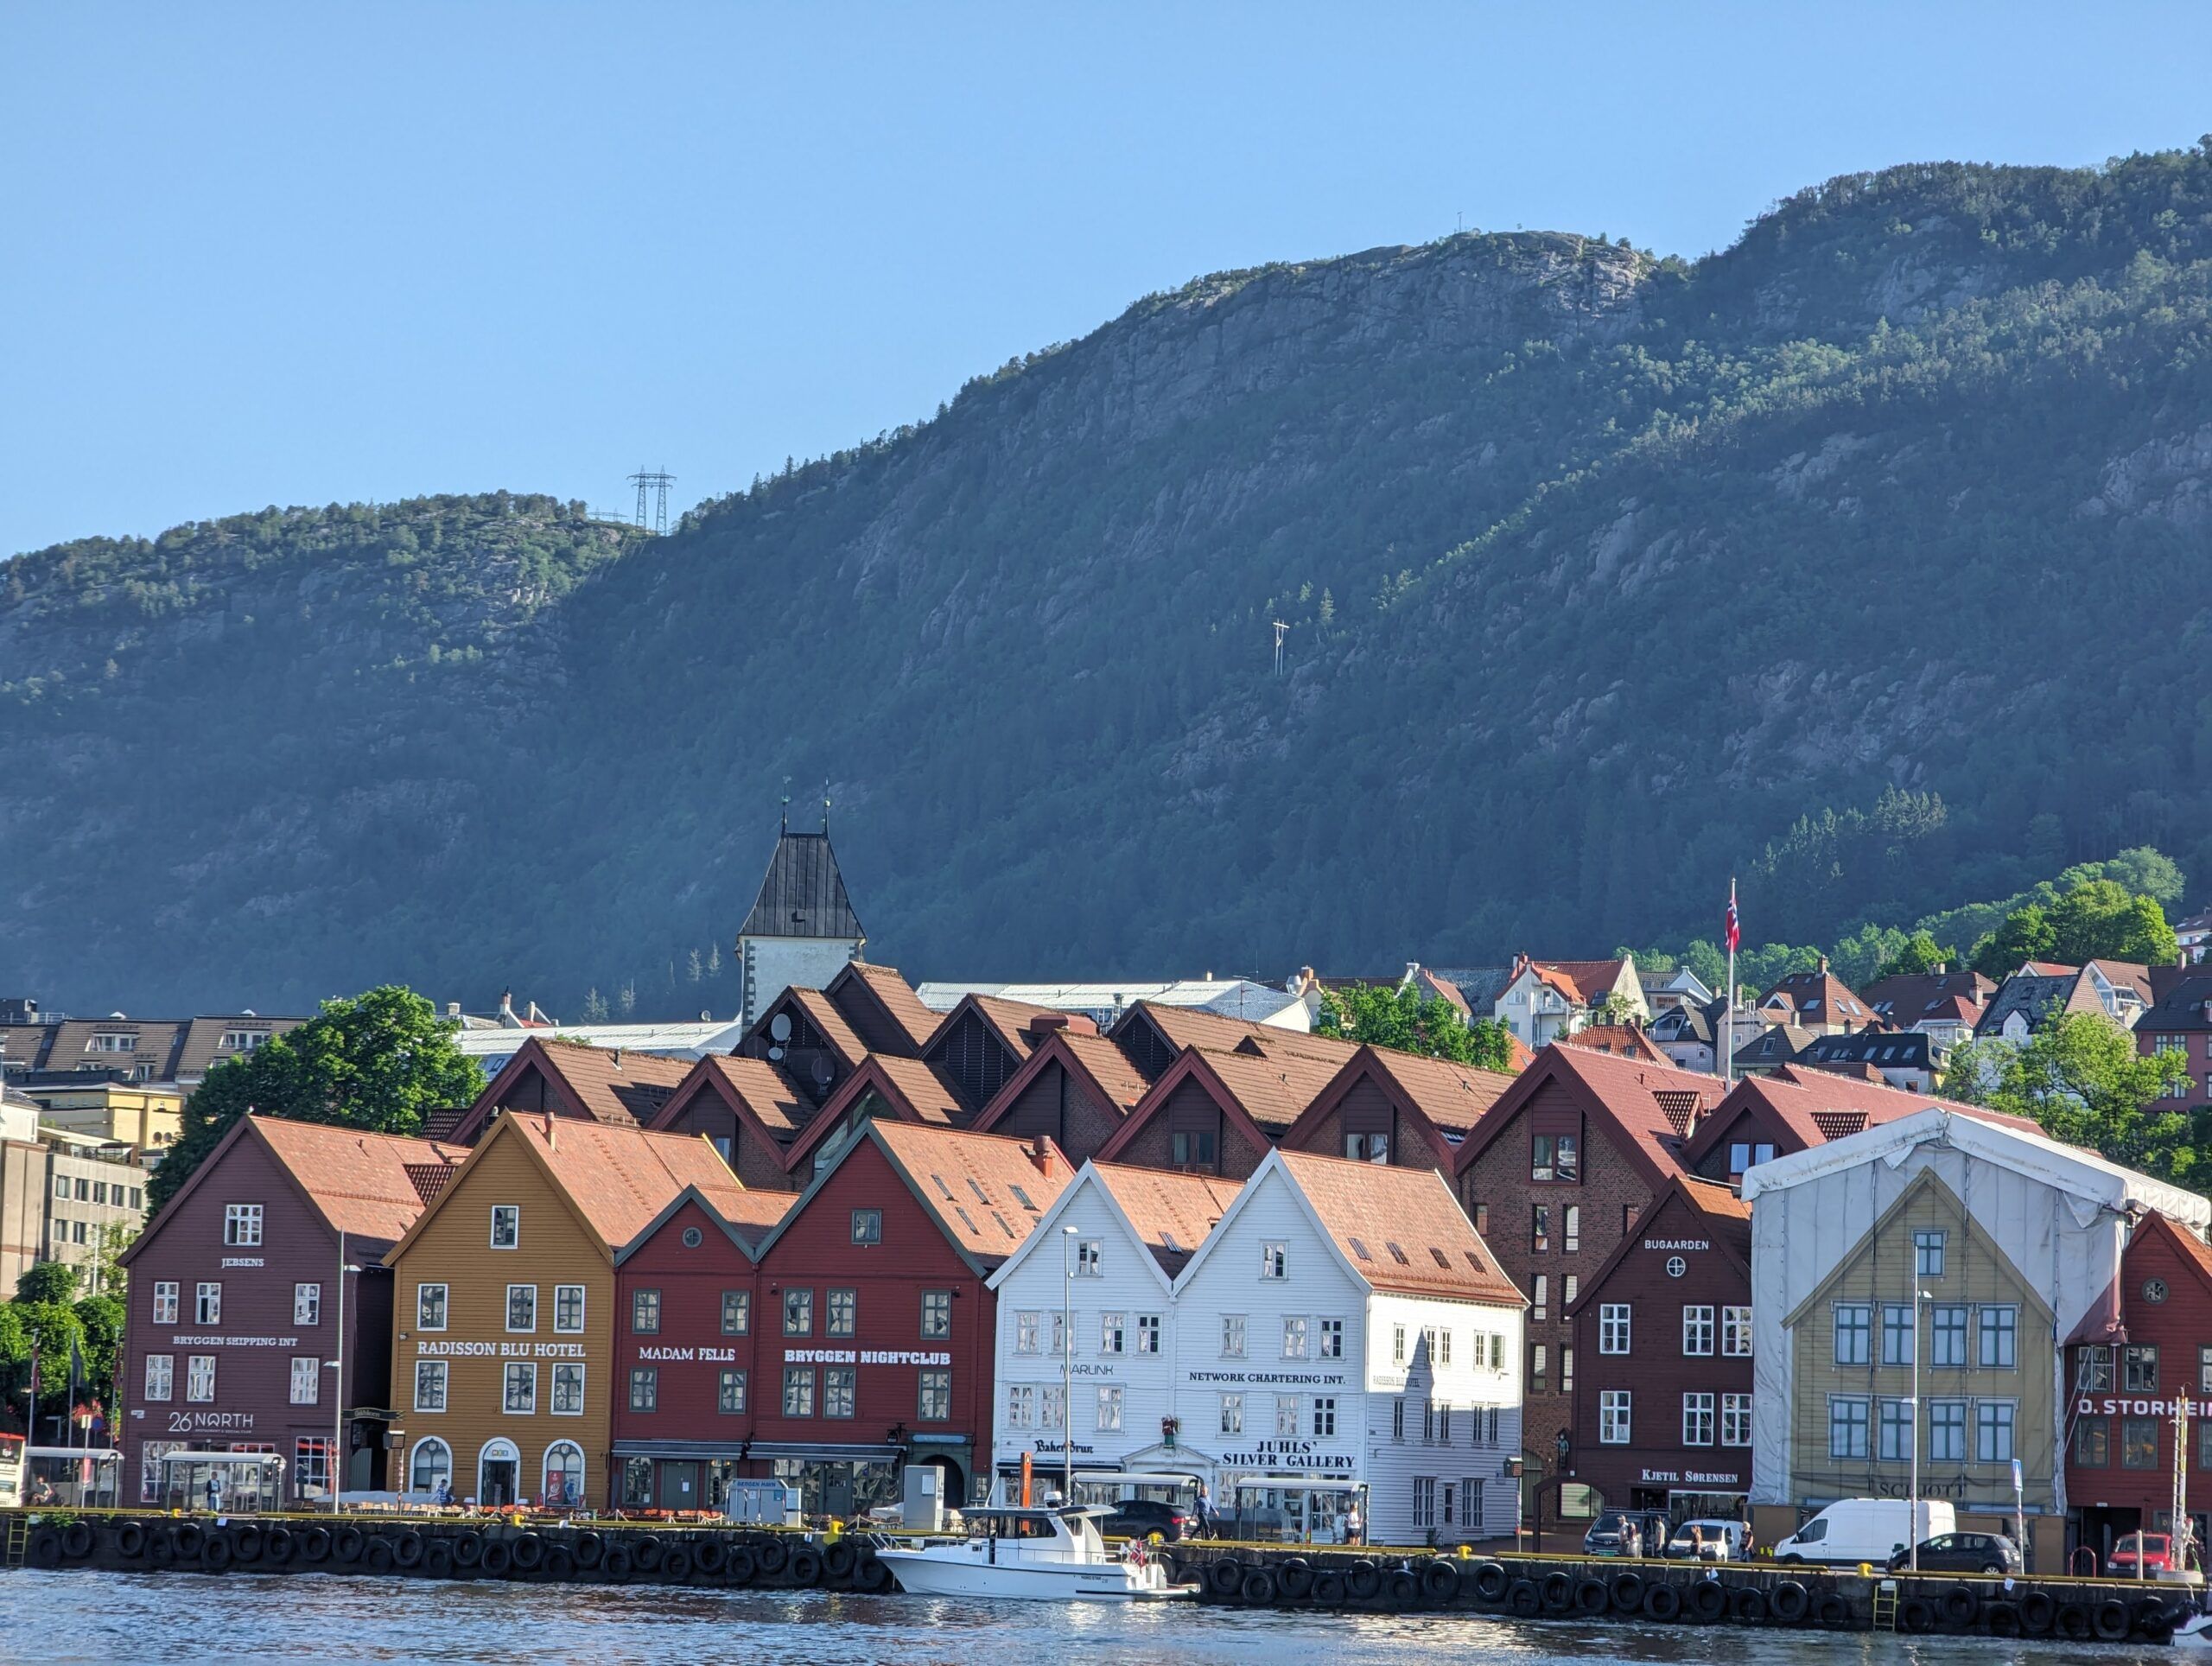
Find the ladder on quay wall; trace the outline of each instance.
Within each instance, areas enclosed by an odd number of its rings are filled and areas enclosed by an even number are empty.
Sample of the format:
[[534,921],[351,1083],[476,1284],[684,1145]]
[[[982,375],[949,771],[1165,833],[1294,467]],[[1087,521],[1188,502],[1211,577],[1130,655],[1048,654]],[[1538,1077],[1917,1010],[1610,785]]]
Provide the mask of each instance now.
[[10,1570],[20,1569],[24,1564],[29,1532],[29,1520],[24,1514],[16,1511],[8,1517],[4,1549],[4,1567]]
[[1897,1628],[1899,1601],[1899,1587],[1895,1580],[1885,1580],[1877,1584],[1872,1599],[1872,1630],[1895,1631]]

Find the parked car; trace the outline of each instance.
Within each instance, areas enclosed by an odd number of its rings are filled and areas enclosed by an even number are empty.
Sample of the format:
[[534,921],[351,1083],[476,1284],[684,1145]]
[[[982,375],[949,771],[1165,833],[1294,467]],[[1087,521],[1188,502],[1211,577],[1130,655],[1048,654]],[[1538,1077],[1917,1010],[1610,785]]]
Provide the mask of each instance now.
[[1586,1555],[1602,1557],[1657,1556],[1669,1535],[1668,1518],[1663,1511],[1607,1510],[1600,1512],[1586,1533],[1583,1551]]
[[1181,1540],[1196,1527],[1195,1517],[1181,1506],[1155,1500],[1124,1499],[1114,1504],[1114,1513],[1102,1521],[1099,1529],[1107,1536],[1147,1540],[1156,1533],[1163,1542],[1173,1542]]
[[1708,1561],[1738,1561],[1750,1559],[1751,1542],[1748,1527],[1743,1522],[1716,1518],[1694,1518],[1677,1524],[1666,1542],[1663,1555],[1669,1559],[1693,1559]]
[[1903,1499],[1842,1499],[1827,1506],[1794,1534],[1773,1545],[1773,1559],[1781,1563],[1886,1564],[1892,1554],[1907,1545],[1911,1527],[1916,1526],[1919,1542],[1956,1530],[1955,1509],[1950,1503],[1924,1500],[1911,1507]]
[[[2136,1577],[2139,1572],[2153,1574],[2174,1570],[2171,1536],[2163,1533],[2131,1533],[2120,1539],[2107,1561],[2107,1574],[2120,1577]],[[2139,1557],[2144,1565],[2139,1571]]]
[[[1966,1573],[1990,1575],[2018,1575],[2025,1571],[2019,1545],[2005,1535],[1974,1532],[1953,1532],[1923,1541],[1918,1546],[1917,1566],[1922,1572]],[[1886,1567],[1891,1573],[1909,1567],[1913,1560],[1910,1552],[1901,1549],[1888,1558]]]

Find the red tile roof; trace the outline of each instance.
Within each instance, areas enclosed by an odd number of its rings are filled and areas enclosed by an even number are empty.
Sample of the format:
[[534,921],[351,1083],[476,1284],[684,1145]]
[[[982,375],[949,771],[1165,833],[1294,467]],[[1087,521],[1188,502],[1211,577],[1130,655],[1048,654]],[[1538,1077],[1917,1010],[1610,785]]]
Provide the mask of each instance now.
[[979,1264],[995,1267],[1020,1246],[1074,1176],[1074,1170],[1053,1142],[969,1133],[948,1128],[877,1120],[869,1124],[865,1136],[876,1141],[925,1199],[951,1240]]
[[748,1194],[707,1141],[698,1136],[644,1130],[512,1111],[499,1118],[511,1137],[524,1138],[610,1253],[630,1241],[688,1186],[696,1186],[710,1205],[727,1218],[740,1219],[751,1206]]
[[892,1020],[918,1056],[941,1021],[941,1015],[926,1007],[896,969],[861,961],[849,963],[844,972],[862,981],[882,1003]]
[[1357,1273],[1377,1290],[1522,1307],[1524,1299],[1475,1231],[1443,1178],[1433,1170],[1367,1163],[1279,1148],[1274,1156],[1312,1205],[1318,1218]]
[[1560,1039],[1567,1045],[1663,1065],[1673,1063],[1640,1027],[1631,1025],[1591,1025]]
[[[867,1047],[851,1025],[822,990],[793,987],[785,993],[850,1068],[868,1054]],[[770,1014],[763,1014],[764,1023]]]
[[1147,1002],[1138,1005],[1176,1047],[1198,1047],[1211,1052],[1232,1052],[1249,1042],[1273,1058],[1296,1054],[1326,1061],[1333,1069],[1340,1067],[1358,1050],[1357,1043],[1326,1035],[1268,1025],[1196,1008],[1164,1006]]
[[761,1240],[775,1229],[799,1199],[799,1193],[759,1189],[743,1189],[734,1195],[719,1195],[712,1207],[750,1251],[757,1250]]
[[1620,981],[1627,963],[1620,958],[1604,960],[1539,961],[1532,963],[1541,971],[1558,974],[1567,978],[1586,1002],[1592,1004],[1601,1003]]
[[1655,1188],[1683,1167],[1677,1118],[1687,1127],[1691,1112],[1709,1110],[1721,1101],[1725,1088],[1719,1078],[1680,1068],[1554,1044],[1547,1045],[1462,1142],[1455,1167],[1464,1171],[1501,1131],[1541,1083],[1555,1077],[1604,1115]]
[[451,1173],[468,1154],[467,1148],[420,1139],[368,1133],[348,1128],[254,1116],[248,1119],[252,1131],[290,1173],[333,1227],[362,1241],[365,1253],[374,1244],[390,1244],[403,1237],[434,1193],[426,1196],[415,1172]]
[[1296,1123],[1301,1115],[1336,1076],[1343,1062],[1287,1049],[1277,1052],[1204,1050],[1199,1056],[1258,1128],[1272,1139],[1279,1138]]
[[1092,1164],[1091,1173],[1116,1199],[1155,1259],[1171,1278],[1178,1275],[1236,1199],[1241,1185],[1213,1177],[1110,1164]]
[[1141,1100],[1150,1085],[1116,1045],[1103,1037],[1069,1031],[1060,1032],[1060,1041],[1116,1108],[1126,1113]]
[[811,1120],[817,1110],[778,1070],[765,1060],[737,1055],[712,1054],[703,1057],[694,1068],[711,1072],[735,1100],[741,1102],[767,1129],[785,1139],[792,1137]]
[[1387,1073],[1433,1125],[1450,1134],[1461,1135],[1474,1127],[1486,1110],[1512,1086],[1514,1074],[1457,1064],[1449,1060],[1376,1047],[1368,1050],[1374,1066]]

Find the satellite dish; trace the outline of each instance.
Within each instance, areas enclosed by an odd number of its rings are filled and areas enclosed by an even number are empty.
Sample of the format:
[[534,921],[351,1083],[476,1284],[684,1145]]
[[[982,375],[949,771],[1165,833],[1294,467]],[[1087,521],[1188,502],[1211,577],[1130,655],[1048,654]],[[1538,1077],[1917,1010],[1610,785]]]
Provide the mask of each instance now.
[[772,1018],[770,1025],[770,1033],[773,1040],[780,1043],[788,1041],[791,1036],[792,1026],[788,1014],[779,1012]]
[[817,1053],[812,1062],[811,1073],[817,1083],[826,1087],[830,1082],[834,1074],[832,1064],[827,1055]]
[[785,1056],[785,1049],[781,1046],[772,1046],[768,1050],[767,1056],[768,1059],[772,1062],[780,1061]]

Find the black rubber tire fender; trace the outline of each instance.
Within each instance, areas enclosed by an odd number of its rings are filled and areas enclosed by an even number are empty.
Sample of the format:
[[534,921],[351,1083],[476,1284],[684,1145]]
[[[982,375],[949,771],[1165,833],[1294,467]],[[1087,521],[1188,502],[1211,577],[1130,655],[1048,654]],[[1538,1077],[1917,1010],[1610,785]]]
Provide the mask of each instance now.
[[634,1560],[630,1546],[618,1542],[606,1547],[599,1566],[599,1572],[606,1581],[618,1583],[627,1580],[633,1572]]
[[658,1569],[664,1548],[663,1542],[658,1536],[645,1532],[630,1540],[633,1565],[639,1572],[651,1573]]
[[426,1549],[421,1570],[424,1576],[434,1579],[450,1579],[454,1573],[454,1556],[451,1542],[444,1538],[432,1540]]
[[1797,1624],[1804,1620],[1811,1608],[1810,1593],[1801,1580],[1785,1578],[1775,1586],[1769,1603],[1775,1618],[1784,1624]]
[[465,1529],[454,1536],[453,1542],[453,1556],[455,1566],[463,1570],[473,1570],[480,1566],[483,1559],[486,1543],[482,1535],[473,1529]]
[[679,1544],[669,1548],[664,1552],[658,1573],[665,1582],[682,1583],[689,1580],[694,1570],[694,1559],[689,1548]]
[[2085,1640],[2089,1637],[2092,1627],[2089,1610],[2085,1605],[2072,1600],[2059,1604],[2056,1619],[2056,1630],[2060,1635],[2072,1640]]
[[699,1574],[710,1577],[720,1577],[727,1565],[728,1548],[728,1542],[716,1536],[702,1538],[692,1548],[694,1564]]
[[145,1553],[149,1536],[144,1524],[137,1521],[126,1521],[118,1529],[116,1535],[116,1548],[118,1555],[135,1561]]
[[760,1572],[758,1560],[753,1548],[741,1543],[730,1547],[726,1560],[724,1574],[725,1583],[734,1587],[750,1586],[758,1577]]
[[1494,1561],[1487,1561],[1478,1566],[1473,1577],[1473,1588],[1478,1599],[1489,1603],[1498,1603],[1504,1599],[1511,1581],[1510,1574],[1503,1564]]
[[332,1536],[332,1554],[339,1563],[351,1565],[361,1561],[366,1544],[366,1536],[358,1527],[346,1526],[340,1528]]
[[289,1565],[297,1547],[296,1536],[291,1529],[281,1525],[273,1525],[266,1530],[264,1539],[263,1559],[264,1565],[280,1567]]
[[1729,1610],[1729,1591],[1718,1579],[1704,1578],[1694,1581],[1685,1599],[1685,1606],[1693,1619],[1700,1624],[1715,1624],[1726,1618]]
[[92,1523],[82,1519],[69,1522],[61,1530],[61,1547],[65,1557],[71,1561],[80,1561],[92,1554],[96,1545],[96,1536]]
[[755,1552],[757,1567],[761,1575],[774,1576],[783,1571],[789,1559],[790,1548],[780,1537],[772,1535],[761,1541]]
[[2018,1602],[2018,1613],[2023,1636],[2042,1637],[2050,1635],[2056,1623],[2057,1602],[2048,1592],[2037,1590],[2029,1593]]
[[505,1539],[488,1539],[484,1542],[479,1567],[485,1575],[494,1578],[504,1578],[514,1568],[514,1555],[512,1544]]
[[158,1568],[172,1566],[177,1557],[172,1530],[162,1526],[156,1526],[149,1529],[146,1550],[146,1558],[149,1565]]
[[1264,1567],[1255,1567],[1244,1575],[1238,1590],[1241,1601],[1250,1606],[1269,1606],[1274,1602],[1277,1593],[1277,1582],[1273,1573]]
[[262,1529],[251,1522],[237,1526],[233,1530],[233,1553],[235,1561],[241,1564],[257,1564],[263,1557],[264,1547],[264,1536]]
[[857,1549],[849,1540],[841,1538],[825,1546],[822,1553],[824,1568],[829,1577],[838,1581],[849,1579],[857,1559]]
[[2171,1621],[2165,1602],[2157,1597],[2143,1597],[2133,1603],[2132,1611],[2133,1623],[2139,1628],[2163,1620],[2167,1621],[2171,1629]]
[[1381,1571],[1374,1561],[1363,1557],[1353,1561],[1344,1572],[1345,1588],[1348,1597],[1356,1600],[1369,1600],[1379,1594],[1382,1585]]
[[1547,1614],[1556,1616],[1572,1612],[1574,1604],[1574,1579],[1562,1571],[1554,1571],[1542,1580],[1540,1588],[1542,1611]]
[[556,1544],[546,1548],[538,1570],[546,1580],[566,1581],[573,1579],[577,1572],[574,1555],[567,1547]]
[[1391,1571],[1386,1580],[1386,1603],[1393,1609],[1402,1612],[1411,1611],[1421,1605],[1421,1587],[1419,1579],[1409,1567],[1401,1567]]
[[802,1546],[792,1552],[785,1565],[785,1577],[788,1582],[796,1587],[810,1587],[819,1583],[823,1574],[823,1563],[820,1553],[810,1546]]
[[1427,1563],[1421,1571],[1420,1577],[1422,1595],[1427,1601],[1440,1606],[1450,1605],[1458,1599],[1462,1584],[1462,1573],[1458,1564],[1450,1559],[1435,1559]]
[[381,1535],[373,1535],[369,1537],[365,1547],[360,1564],[368,1573],[388,1574],[396,1567],[396,1553],[391,1540]]
[[1646,1618],[1663,1622],[1671,1622],[1680,1618],[1682,1607],[1682,1598],[1678,1587],[1665,1581],[1654,1581],[1648,1586],[1643,1603],[1643,1612]]
[[1340,1606],[1346,1599],[1345,1580],[1342,1572],[1332,1568],[1317,1570],[1313,1585],[1313,1600],[1318,1606],[1332,1607]]
[[218,1527],[208,1533],[201,1547],[200,1559],[201,1567],[211,1573],[227,1569],[235,1560],[236,1554],[234,1542],[228,1529]]
[[[1312,1596],[1315,1578],[1313,1564],[1302,1556],[1294,1556],[1287,1559],[1275,1570],[1279,1592],[1287,1599],[1301,1600]],[[1171,1570],[1171,1583],[1174,1578]]]
[[510,1542],[514,1568],[524,1572],[535,1572],[544,1561],[546,1545],[543,1536],[534,1531],[524,1531]]
[[575,1563],[579,1568],[588,1569],[596,1567],[604,1554],[606,1543],[601,1535],[594,1530],[588,1529],[576,1535],[569,1544]]
[[1217,1596],[1230,1597],[1240,1592],[1244,1574],[1243,1563],[1233,1558],[1222,1558],[1211,1562],[1206,1570],[1205,1582],[1207,1589]]
[[1951,1625],[1963,1628],[1974,1625],[1979,1620],[1981,1604],[1978,1593],[1961,1583],[1949,1587],[1943,1592],[1939,1600],[1943,1618]]
[[1754,1625],[1762,1625],[1767,1623],[1770,1614],[1770,1603],[1766,1593],[1754,1585],[1737,1587],[1730,1596],[1728,1606],[1729,1617],[1736,1623]]
[[61,1530],[50,1525],[42,1525],[33,1532],[27,1551],[27,1560],[31,1567],[49,1570],[60,1567],[66,1559]]
[[[853,1579],[854,1588],[862,1593],[877,1593],[888,1590],[894,1580],[890,1567],[871,1552],[861,1557],[856,1566]],[[733,1563],[737,1552],[733,1550],[731,1556]]]
[[1507,1610],[1517,1617],[1534,1618],[1541,1611],[1541,1597],[1537,1583],[1524,1578],[1513,1580],[1509,1587],[1506,1602]]
[[2133,1626],[2133,1618],[2126,1603],[2115,1598],[2107,1598],[2096,1606],[2092,1617],[2093,1628],[2097,1639],[2107,1642],[2123,1641]]
[[1644,1577],[1632,1570],[1614,1575],[1610,1583],[1609,1596],[1613,1611],[1624,1616],[1640,1614],[1646,1587]]
[[296,1555],[300,1561],[308,1564],[319,1564],[327,1560],[331,1550],[331,1535],[327,1528],[314,1526],[302,1530],[297,1536],[296,1543]]
[[1905,1598],[1897,1610],[1897,1628],[1899,1631],[1912,1634],[1925,1634],[1936,1629],[1939,1618],[1936,1605],[1924,1596],[1912,1595]]
[[174,1529],[171,1536],[172,1548],[179,1560],[196,1560],[206,1541],[207,1530],[199,1523],[188,1521]]
[[1848,1605],[1840,1594],[1831,1593],[1821,1598],[1818,1608],[1819,1624],[1831,1629],[1845,1629],[1851,1624],[1851,1613]]
[[1982,1616],[1984,1627],[1990,1636],[2013,1637],[2020,1633],[2020,1618],[2018,1606],[2011,1601],[1997,1600],[1985,1604]]

